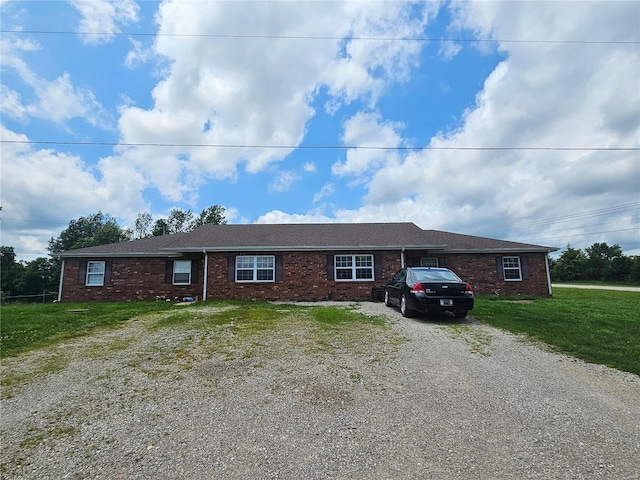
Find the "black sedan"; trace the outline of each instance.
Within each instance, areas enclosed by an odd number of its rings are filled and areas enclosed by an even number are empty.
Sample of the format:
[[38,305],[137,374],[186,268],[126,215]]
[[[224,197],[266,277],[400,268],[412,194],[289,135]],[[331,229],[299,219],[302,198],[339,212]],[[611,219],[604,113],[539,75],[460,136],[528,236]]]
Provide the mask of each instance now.
[[464,318],[474,305],[474,297],[473,290],[470,284],[463,281],[451,270],[444,268],[409,267],[399,270],[388,283],[385,289],[385,306],[399,306],[403,316],[410,317],[415,312],[451,312],[458,318]]

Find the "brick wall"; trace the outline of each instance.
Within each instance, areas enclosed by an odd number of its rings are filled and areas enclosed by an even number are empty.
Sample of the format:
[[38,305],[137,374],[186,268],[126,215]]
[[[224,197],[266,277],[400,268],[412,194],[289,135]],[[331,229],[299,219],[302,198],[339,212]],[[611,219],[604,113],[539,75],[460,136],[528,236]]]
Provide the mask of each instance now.
[[199,261],[200,266],[198,278],[192,280],[192,285],[174,285],[165,283],[165,271],[167,258],[111,258],[111,278],[109,284],[102,286],[87,286],[79,283],[79,269],[81,261],[106,260],[103,258],[65,259],[65,264],[62,293],[63,302],[120,301],[155,300],[157,296],[165,296],[172,299],[176,297],[195,297],[202,298],[202,276],[203,268],[202,255],[181,257],[180,259]]
[[[331,299],[336,300],[369,300],[373,287],[383,287],[387,280],[401,267],[400,252],[372,252],[350,252],[380,254],[382,267],[381,277],[373,281],[344,282],[329,280],[327,273],[327,256],[335,252],[294,252],[276,253],[282,256],[282,282],[237,283],[228,279],[228,257],[234,253],[208,253],[208,268],[207,299],[248,299],[307,301]],[[180,286],[165,283],[166,258],[111,258],[111,283],[101,287],[84,286],[78,283],[79,259],[66,259],[62,300],[68,302],[150,300],[155,300],[157,296],[202,298],[204,261],[202,254],[181,257],[199,262],[198,277],[192,279],[192,285]],[[471,283],[477,295],[520,295],[549,296],[544,253],[526,254],[529,274],[529,278],[522,281],[501,281],[497,279],[496,254],[482,255],[463,254],[446,256],[408,252],[406,261],[408,266],[419,265],[419,256],[439,256],[447,268],[451,268],[463,279]],[[97,258],[81,260],[105,260]]]
[[209,275],[207,287],[207,299],[240,299],[251,300],[255,299],[276,300],[310,301],[331,299],[336,300],[367,300],[371,298],[371,291],[373,287],[385,286],[386,282],[400,267],[400,259],[399,252],[340,252],[340,254],[359,253],[380,254],[382,266],[381,278],[374,281],[360,281],[356,282],[330,281],[327,274],[327,255],[333,255],[333,252],[290,252],[277,254],[282,256],[282,282],[238,283],[228,280],[228,257],[237,255],[232,253],[209,254]]
[[[543,253],[510,254],[506,256],[520,256],[522,265],[526,261],[528,268],[528,278],[518,281],[506,281],[498,279],[497,268],[497,258],[506,255],[486,254],[469,254],[445,255],[432,253],[420,255],[423,256],[440,257],[440,265],[450,269],[457,273],[462,279],[470,283],[476,295],[496,295],[505,296],[526,295],[544,297],[549,295],[545,260],[547,255]],[[419,265],[419,252],[410,252],[407,256],[407,266],[413,266]]]

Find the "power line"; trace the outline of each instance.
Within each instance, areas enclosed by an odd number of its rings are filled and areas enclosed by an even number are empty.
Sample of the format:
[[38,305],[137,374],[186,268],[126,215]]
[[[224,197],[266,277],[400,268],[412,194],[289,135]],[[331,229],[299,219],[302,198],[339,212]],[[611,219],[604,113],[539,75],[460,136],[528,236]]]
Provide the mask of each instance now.
[[640,44],[639,40],[624,41],[614,40],[574,40],[548,39],[542,40],[510,39],[498,39],[482,38],[478,39],[462,38],[428,37],[388,37],[366,36],[343,36],[321,35],[317,36],[303,35],[246,34],[218,34],[198,33],[138,32],[95,32],[39,30],[13,30],[1,30],[0,33],[54,35],[80,35],[103,36],[162,37],[192,38],[197,37],[227,39],[272,39],[295,40],[368,41],[400,41],[478,43],[522,43],[555,44]]
[[[640,209],[640,202],[633,202],[631,203],[603,208],[594,210],[554,217],[550,219],[530,221],[504,225],[498,228],[503,230],[512,229],[523,229],[536,227],[540,227],[557,223],[562,223],[567,222],[605,215],[611,215],[617,213],[622,213],[629,210],[636,210]],[[580,228],[583,226],[575,227],[576,228]]]
[[0,143],[13,144],[67,145],[82,146],[119,146],[142,147],[169,147],[190,148],[195,147],[210,148],[247,149],[251,148],[264,149],[334,150],[347,150],[351,149],[370,150],[406,151],[420,150],[483,151],[594,151],[640,151],[640,147],[464,147],[426,146],[420,147],[398,146],[350,145],[279,145],[257,144],[206,144],[172,143],[104,142],[53,141],[35,140],[0,140]]
[[579,234],[564,235],[560,236],[552,237],[546,237],[538,239],[533,239],[531,240],[527,239],[527,242],[537,242],[549,240],[567,238],[576,237],[580,236],[581,237],[586,237],[594,235],[601,234],[620,232],[633,231],[637,231],[637,228],[631,228],[627,229],[612,230],[597,232],[587,232]]

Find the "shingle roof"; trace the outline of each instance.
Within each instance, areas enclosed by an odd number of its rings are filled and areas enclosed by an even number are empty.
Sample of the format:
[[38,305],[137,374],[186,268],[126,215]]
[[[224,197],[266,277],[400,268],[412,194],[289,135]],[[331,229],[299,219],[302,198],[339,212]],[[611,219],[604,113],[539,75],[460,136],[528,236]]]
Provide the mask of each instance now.
[[398,223],[343,223],[321,224],[250,224],[204,225],[189,233],[162,236],[62,252],[61,257],[74,257],[94,255],[115,256],[166,256],[179,254],[183,252],[220,251],[334,250],[359,248],[376,249],[423,249],[440,250],[444,252],[531,251],[549,252],[555,248],[433,230],[423,230],[411,222]]

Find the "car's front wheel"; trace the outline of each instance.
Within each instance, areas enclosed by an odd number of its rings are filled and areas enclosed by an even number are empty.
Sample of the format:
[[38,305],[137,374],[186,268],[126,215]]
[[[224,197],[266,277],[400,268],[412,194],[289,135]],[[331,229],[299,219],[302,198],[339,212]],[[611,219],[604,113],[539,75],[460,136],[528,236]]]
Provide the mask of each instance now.
[[390,301],[389,294],[388,290],[385,290],[384,300],[384,304],[388,307],[390,307],[392,306]]
[[407,303],[406,296],[403,294],[401,298],[400,306],[400,310],[403,317],[407,317],[407,318],[412,316],[412,311],[408,308]]

